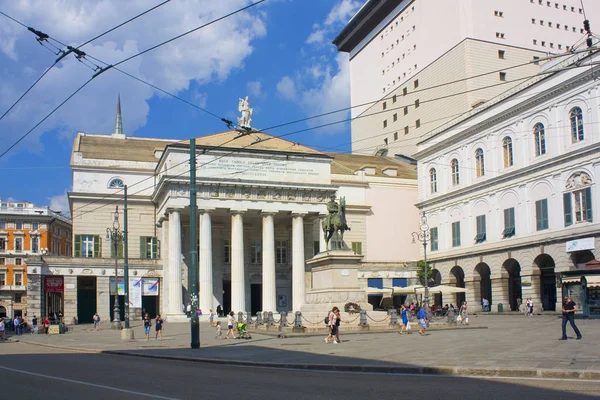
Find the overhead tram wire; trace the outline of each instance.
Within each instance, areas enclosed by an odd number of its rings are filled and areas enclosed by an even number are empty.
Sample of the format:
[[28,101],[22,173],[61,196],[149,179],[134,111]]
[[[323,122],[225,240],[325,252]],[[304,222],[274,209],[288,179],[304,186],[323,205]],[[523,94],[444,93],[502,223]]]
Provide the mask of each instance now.
[[[55,109],[45,117],[29,131],[22,136],[4,152],[0,155],[0,159],[11,150],[26,137],[36,128],[49,117],[71,98],[88,84],[95,78],[108,70],[139,56],[164,45],[187,35],[229,17],[262,3],[268,0],[260,0],[256,2],[220,17],[207,23],[188,31],[184,33],[145,50],[118,62],[113,65],[109,65],[101,69],[97,72],[85,83],[81,86]],[[22,26],[26,27],[23,23],[17,22]],[[16,21],[13,17],[8,17],[13,20]],[[50,36],[44,34],[47,38]]]
[[[51,69],[55,66],[70,52],[75,52],[84,46],[121,27],[150,12],[171,1],[172,0],[167,0],[133,17],[110,29],[86,41],[72,50],[70,50],[66,44],[58,42],[65,48],[67,48],[67,52],[54,46],[52,46],[58,49],[58,54],[51,50],[54,54],[59,55],[63,53],[60,57],[56,59],[54,63],[46,69],[42,75],[8,108],[0,118],[0,121],[24,98]],[[47,48],[43,43],[43,38],[45,34],[32,28],[27,26],[14,18],[1,11],[0,14],[1,14],[34,33],[38,38],[38,42],[43,46]],[[81,57],[77,59],[81,62]],[[48,35],[47,38],[51,38]]]

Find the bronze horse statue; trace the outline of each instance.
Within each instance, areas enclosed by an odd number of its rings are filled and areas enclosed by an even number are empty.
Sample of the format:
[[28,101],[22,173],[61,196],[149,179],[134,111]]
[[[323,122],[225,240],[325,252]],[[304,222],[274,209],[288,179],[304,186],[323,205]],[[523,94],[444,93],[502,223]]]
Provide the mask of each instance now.
[[326,250],[329,250],[330,245],[329,244],[333,234],[337,232],[342,242],[343,242],[343,236],[345,231],[350,230],[350,228],[347,224],[345,214],[346,205],[345,198],[341,196],[339,206],[333,198],[328,204],[329,215],[322,221],[322,228],[326,244]]

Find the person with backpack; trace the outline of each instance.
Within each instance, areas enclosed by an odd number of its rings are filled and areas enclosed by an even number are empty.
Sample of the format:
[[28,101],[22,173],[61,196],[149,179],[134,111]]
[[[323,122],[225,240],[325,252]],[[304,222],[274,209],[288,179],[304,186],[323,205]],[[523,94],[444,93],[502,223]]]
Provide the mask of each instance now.
[[329,333],[325,340],[326,343],[330,343],[333,338],[336,343],[338,342],[335,340],[336,330],[337,324],[336,326],[337,319],[336,315],[336,311],[339,312],[339,310],[337,306],[333,307],[331,311],[329,311],[328,315],[325,319],[324,321],[326,325],[327,325],[329,329]]
[[427,327],[428,321],[426,306],[425,304],[422,304],[421,308],[418,313],[417,317],[421,325],[421,330],[420,328],[419,333],[421,336],[425,336],[425,331]]

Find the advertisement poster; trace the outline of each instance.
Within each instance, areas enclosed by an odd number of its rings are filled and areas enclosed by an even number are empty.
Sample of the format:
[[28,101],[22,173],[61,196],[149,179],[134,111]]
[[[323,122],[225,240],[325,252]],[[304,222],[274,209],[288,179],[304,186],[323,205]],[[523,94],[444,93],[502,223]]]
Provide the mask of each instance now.
[[143,278],[142,281],[142,296],[158,296],[159,294],[159,278]]
[[129,299],[130,307],[138,308],[142,308],[142,278],[130,278],[129,293]]
[[[118,279],[118,295],[123,295],[125,294],[124,283],[124,278],[120,277]],[[115,278],[111,276],[110,281],[110,291],[111,295],[115,295]]]

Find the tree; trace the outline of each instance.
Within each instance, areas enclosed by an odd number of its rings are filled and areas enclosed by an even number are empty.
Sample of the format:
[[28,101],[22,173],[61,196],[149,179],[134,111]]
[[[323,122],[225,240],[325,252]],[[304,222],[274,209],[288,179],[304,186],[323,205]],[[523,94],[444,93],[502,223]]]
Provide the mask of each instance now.
[[[417,276],[419,280],[419,283],[424,286],[425,284],[425,277],[424,273],[425,261],[421,260],[417,262]],[[432,266],[428,262],[427,267],[427,276],[428,286],[432,286],[434,283],[433,274],[433,270]]]

